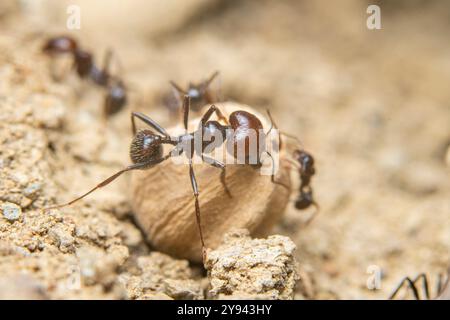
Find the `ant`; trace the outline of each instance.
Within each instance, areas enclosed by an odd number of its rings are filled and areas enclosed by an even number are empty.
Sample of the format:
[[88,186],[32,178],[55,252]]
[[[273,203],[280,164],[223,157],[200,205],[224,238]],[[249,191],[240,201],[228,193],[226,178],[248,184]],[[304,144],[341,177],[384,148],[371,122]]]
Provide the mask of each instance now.
[[299,193],[295,201],[295,205],[296,209],[301,210],[306,209],[312,205],[318,207],[317,203],[313,200],[313,193],[312,189],[310,185],[312,177],[315,173],[314,159],[312,155],[307,152],[303,150],[298,149],[293,151],[293,155],[294,159],[300,164],[299,169],[300,182]]
[[[133,137],[129,151],[132,164],[117,172],[84,194],[65,204],[50,207],[45,210],[64,207],[72,204],[82,199],[96,190],[107,185],[124,173],[133,170],[143,170],[153,167],[170,158],[184,154],[189,162],[189,175],[193,192],[195,204],[196,223],[198,228],[204,257],[205,257],[205,244],[202,230],[199,200],[199,191],[192,163],[194,153],[202,157],[202,161],[222,170],[220,179],[226,193],[231,196],[225,181],[225,164],[205,155],[206,147],[219,148],[228,138],[227,151],[236,157],[239,144],[245,143],[245,164],[250,164],[250,156],[248,145],[249,131],[255,130],[258,139],[263,127],[261,121],[254,115],[245,111],[234,111],[227,119],[216,106],[211,105],[201,118],[197,130],[188,133],[188,125],[190,105],[190,97],[185,95],[183,101],[183,121],[185,133],[179,136],[170,136],[165,129],[149,117],[139,112],[131,112],[131,120]],[[262,166],[261,155],[265,151],[261,144],[258,144],[257,160],[253,166],[257,168]],[[147,129],[137,131],[135,122],[136,118],[148,125],[153,130]],[[163,155],[163,144],[173,145],[173,149],[166,155]],[[203,136],[214,136],[218,134],[224,139],[211,139],[211,142],[203,140]],[[195,148],[194,140],[203,134],[200,147]],[[214,113],[220,121],[225,122],[224,126],[218,121],[209,119]],[[272,182],[277,183],[272,174]],[[231,135],[229,129],[235,130]]]
[[198,83],[189,82],[187,90],[182,89],[180,86],[173,81],[169,82],[174,90],[175,100],[176,98],[176,103],[169,101],[167,103],[168,107],[173,111],[178,110],[181,99],[184,95],[188,95],[191,99],[191,109],[196,112],[200,110],[203,106],[207,104],[211,104],[217,101],[217,95],[213,93],[210,87],[211,83],[218,77],[219,73],[218,71],[215,71],[209,78],[205,80]]
[[[310,185],[312,176],[316,173],[315,166],[315,161],[313,156],[309,153],[301,148],[294,150],[292,154],[294,161],[288,159],[289,162],[295,166],[298,170],[300,182],[299,193],[295,201],[295,208],[298,210],[305,210],[311,206],[315,206],[316,210],[312,217],[306,222],[309,223],[317,212],[319,207],[315,200],[314,200],[312,187]],[[279,131],[280,150],[282,145],[281,135],[295,140],[300,146],[301,144],[300,140],[296,137],[292,135]],[[271,115],[268,109],[267,112],[273,126],[277,128]]]
[[[394,299],[397,294],[404,285],[406,283],[413,293],[413,295],[416,300],[420,300],[419,291],[417,287],[417,283],[422,279],[422,289],[424,296],[427,301],[431,299],[429,287],[429,282],[427,278],[426,274],[422,273],[416,277],[412,279],[408,277],[403,278],[391,295],[389,297],[390,300]],[[433,299],[441,299],[446,300],[450,299],[450,267],[447,273],[447,278],[444,284],[442,284],[442,276],[443,275],[439,274],[437,282],[437,286],[436,295]]]
[[44,52],[52,56],[62,54],[71,54],[73,57],[75,70],[80,78],[88,78],[101,87],[105,88],[107,92],[104,101],[104,109],[103,109],[105,117],[112,115],[118,112],[124,107],[127,102],[127,95],[126,88],[122,80],[115,76],[112,76],[109,72],[109,67],[112,53],[109,49],[105,55],[104,64],[102,68],[99,68],[95,65],[92,54],[79,48],[77,41],[70,37],[66,36],[60,36],[49,39],[43,47]]

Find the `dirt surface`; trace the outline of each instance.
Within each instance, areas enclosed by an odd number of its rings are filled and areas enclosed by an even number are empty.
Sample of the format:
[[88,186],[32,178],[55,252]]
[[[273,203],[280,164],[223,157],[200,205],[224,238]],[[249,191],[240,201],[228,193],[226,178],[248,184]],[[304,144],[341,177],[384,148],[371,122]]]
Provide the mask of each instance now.
[[293,299],[296,282],[299,278],[297,271],[297,264],[294,257],[295,245],[289,238],[277,235],[271,236],[266,239],[251,239],[248,231],[244,229],[237,229],[225,234],[223,244],[214,250],[207,252],[205,264],[210,279],[211,287],[209,291],[211,298],[228,299]]
[[[215,70],[221,70],[220,87],[225,98],[247,104],[261,111],[269,107],[282,130],[298,136],[316,159],[318,169],[312,184],[321,213],[306,228],[303,223],[310,213],[299,212],[290,206],[272,234],[286,235],[295,243],[301,281],[296,284],[295,298],[385,298],[403,276],[425,272],[433,279],[446,270],[450,257],[450,93],[447,87],[450,81],[449,4],[445,1],[414,1],[378,2],[382,11],[382,30],[369,31],[365,26],[367,2],[355,0],[343,1],[332,5],[329,1],[165,1],[162,7],[151,1],[134,1],[127,5],[118,1],[71,1],[82,8],[82,30],[66,30],[66,2],[48,1],[2,1],[0,10],[0,287],[12,288],[25,298],[180,298],[199,299],[208,297],[209,281],[202,267],[155,252],[145,241],[134,220],[129,199],[129,176],[125,176],[75,206],[44,213],[40,208],[70,200],[129,163],[128,149],[131,139],[130,110],[140,110],[166,126],[178,123],[179,119],[171,118],[162,101],[171,79],[183,84],[205,78]],[[102,118],[103,91],[74,76],[68,61],[58,61],[56,70],[64,77],[57,82],[49,73],[55,67],[40,49],[47,37],[62,33],[74,36],[100,60],[107,48],[113,48],[122,65],[122,75],[130,86],[130,101],[125,110],[107,120]],[[381,289],[369,290],[366,283],[373,268],[381,272]],[[292,172],[293,183],[299,178]]]

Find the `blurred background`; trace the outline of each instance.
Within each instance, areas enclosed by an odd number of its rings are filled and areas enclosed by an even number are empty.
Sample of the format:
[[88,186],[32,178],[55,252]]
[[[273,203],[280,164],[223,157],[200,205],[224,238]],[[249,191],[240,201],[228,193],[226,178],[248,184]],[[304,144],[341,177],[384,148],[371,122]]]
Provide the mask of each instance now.
[[[220,87],[225,100],[234,100],[262,110],[269,107],[281,129],[299,137],[305,146],[317,159],[317,174],[313,180],[316,199],[321,208],[319,215],[307,228],[303,227],[304,216],[290,206],[276,232],[290,236],[298,246],[297,254],[300,263],[313,280],[313,298],[385,298],[403,276],[426,272],[434,279],[447,268],[450,256],[450,44],[450,1],[371,1],[349,0],[338,1],[200,0],[144,0],[122,1],[114,0],[78,1],[24,0],[20,1],[2,0],[0,4],[0,36],[19,38],[18,50],[37,50],[48,37],[61,34],[74,36],[100,60],[107,48],[112,48],[122,67],[121,75],[130,85],[131,98],[126,110],[111,120],[112,127],[126,146],[129,141],[129,110],[141,110],[166,125],[175,123],[161,100],[169,88],[168,81],[173,80],[183,85],[204,79],[216,70],[220,70]],[[66,29],[67,6],[77,4],[81,10],[81,30]],[[368,291],[366,283],[370,266],[378,266],[383,274],[381,290]],[[369,30],[366,25],[370,3],[381,7],[381,30]],[[90,99],[97,99],[101,105],[101,96],[87,96],[78,101],[81,108],[95,112]],[[108,159],[124,163],[128,155],[114,149]]]

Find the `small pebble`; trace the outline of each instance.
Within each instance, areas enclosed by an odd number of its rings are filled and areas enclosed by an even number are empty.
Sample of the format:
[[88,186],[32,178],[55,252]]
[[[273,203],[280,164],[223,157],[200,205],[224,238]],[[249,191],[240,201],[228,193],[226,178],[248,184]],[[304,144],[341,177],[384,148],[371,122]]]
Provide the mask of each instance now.
[[18,220],[21,216],[22,212],[20,207],[18,205],[11,203],[4,203],[2,207],[3,215],[8,221],[12,222]]
[[39,183],[33,183],[23,190],[23,194],[27,197],[33,200],[36,198],[41,188],[41,184]]

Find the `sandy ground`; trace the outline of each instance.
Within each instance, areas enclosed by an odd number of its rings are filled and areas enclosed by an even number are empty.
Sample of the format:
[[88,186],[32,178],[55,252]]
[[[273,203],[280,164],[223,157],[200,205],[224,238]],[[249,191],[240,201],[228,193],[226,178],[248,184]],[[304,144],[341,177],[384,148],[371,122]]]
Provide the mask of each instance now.
[[[386,298],[402,276],[426,272],[434,279],[447,268],[450,256],[450,164],[446,157],[450,143],[450,94],[447,87],[450,80],[449,5],[444,1],[379,3],[382,9],[382,30],[370,31],[365,26],[367,2],[361,1],[343,1],[331,6],[327,1],[165,1],[163,5],[137,0],[125,5],[115,1],[74,1],[82,7],[82,29],[75,31],[65,29],[65,1],[23,1],[22,8],[13,1],[5,1],[0,8],[0,179],[0,204],[3,214],[0,220],[0,273],[6,282],[25,275],[33,278],[25,292],[45,298],[200,298],[208,283],[201,267],[152,252],[132,218],[126,176],[75,207],[43,214],[39,207],[71,199],[127,163],[130,138],[129,110],[141,110],[167,126],[176,122],[161,102],[171,78],[181,83],[204,78],[215,70],[221,70],[221,90],[226,98],[248,104],[261,111],[270,107],[282,130],[298,136],[316,158],[318,172],[312,183],[321,212],[306,229],[303,224],[306,214],[289,207],[273,233],[289,236],[297,246],[296,259],[313,284],[307,295],[299,284],[295,298]],[[61,82],[54,81],[49,74],[50,60],[39,51],[44,40],[54,34],[67,33],[76,37],[100,59],[107,48],[113,48],[123,66],[123,76],[131,86],[130,102],[125,110],[107,121],[101,119],[102,95],[99,90],[76,78],[69,70]],[[368,268],[380,269],[382,275],[381,289],[367,289]],[[180,291],[166,285],[167,279],[177,280]],[[148,260],[156,266],[149,272],[141,263]]]

